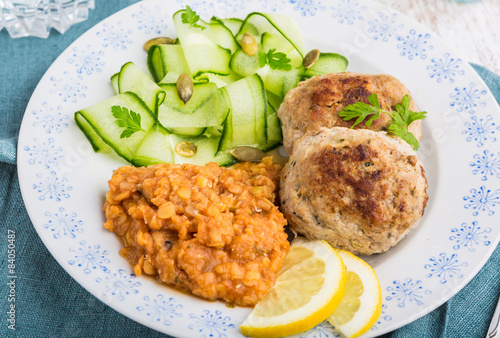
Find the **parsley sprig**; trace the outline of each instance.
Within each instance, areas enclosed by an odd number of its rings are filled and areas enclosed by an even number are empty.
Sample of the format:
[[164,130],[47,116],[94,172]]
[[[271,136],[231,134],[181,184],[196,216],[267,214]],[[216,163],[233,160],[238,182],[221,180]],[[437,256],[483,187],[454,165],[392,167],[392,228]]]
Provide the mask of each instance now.
[[191,9],[190,6],[186,6],[186,11],[181,15],[182,23],[189,24],[189,28],[199,28],[203,30],[207,27],[204,27],[196,23],[200,20],[200,19],[199,15],[195,14],[197,13]]
[[116,105],[111,107],[112,114],[116,119],[115,123],[120,127],[126,128],[121,132],[120,138],[127,138],[136,132],[140,131],[144,131],[141,126],[141,115],[133,111],[126,108],[127,107],[121,107]]
[[389,112],[381,108],[377,94],[373,94],[368,97],[369,104],[362,102],[357,102],[347,106],[342,110],[338,112],[338,115],[346,121],[356,118],[356,120],[351,128],[360,123],[367,118],[369,119],[365,122],[366,127],[370,127],[373,121],[379,118],[382,112],[391,116],[390,124],[388,127],[388,131],[402,139],[412,146],[414,150],[418,150],[419,146],[419,142],[411,132],[409,132],[408,127],[413,121],[425,119],[427,112],[416,112],[409,110],[411,100],[409,96],[405,95],[402,99],[401,103],[396,104],[395,111]]
[[281,52],[276,52],[276,49],[270,49],[267,53],[259,52],[259,65],[262,69],[267,63],[271,69],[275,69],[288,71],[292,69],[292,65],[290,64],[290,60],[285,53]]

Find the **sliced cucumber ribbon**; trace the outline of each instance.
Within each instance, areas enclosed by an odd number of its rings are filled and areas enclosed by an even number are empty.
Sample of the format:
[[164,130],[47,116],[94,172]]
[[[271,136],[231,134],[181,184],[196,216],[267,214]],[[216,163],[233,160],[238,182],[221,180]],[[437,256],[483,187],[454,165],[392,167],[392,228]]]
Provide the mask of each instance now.
[[[192,163],[203,165],[213,160],[222,165],[230,165],[236,160],[228,151],[239,146],[250,146],[266,151],[280,145],[282,140],[281,124],[277,116],[277,111],[286,93],[304,79],[333,72],[345,71],[348,61],[341,55],[333,53],[321,53],[315,64],[306,70],[302,65],[304,46],[300,30],[293,19],[279,14],[251,13],[243,20],[235,18],[225,19],[214,17],[208,22],[199,19],[194,27],[182,21],[182,14],[186,11],[182,10],[173,14],[173,21],[178,35],[177,44],[154,45],[148,50],[147,63],[152,79],[132,62],[125,63],[118,72],[111,77],[111,83],[116,95],[98,104],[75,113],[75,122],[85,135],[96,152],[102,152],[112,149],[120,156],[135,165],[147,165],[161,162]],[[292,67],[289,71],[274,69],[268,64],[261,67],[258,53],[250,57],[241,49],[239,44],[244,33],[252,34],[258,44],[258,49],[260,53],[276,52],[286,54]],[[177,78],[183,73],[190,75],[193,80],[193,93],[186,103],[179,99],[176,89]],[[112,111],[114,106],[122,107],[140,127],[124,133],[126,122],[118,122]],[[197,152],[190,158],[176,153],[175,146],[182,142],[191,142],[197,145]]]

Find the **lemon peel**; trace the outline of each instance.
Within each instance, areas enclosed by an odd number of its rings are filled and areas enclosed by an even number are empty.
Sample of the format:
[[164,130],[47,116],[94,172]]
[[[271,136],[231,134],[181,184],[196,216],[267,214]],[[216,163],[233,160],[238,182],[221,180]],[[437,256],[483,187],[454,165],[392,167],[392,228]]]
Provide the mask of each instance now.
[[279,273],[275,284],[266,295],[256,306],[240,327],[243,334],[254,337],[268,337],[285,336],[309,330],[326,319],[333,311],[341,301],[344,294],[346,279],[346,270],[340,255],[327,242],[319,240],[309,240],[299,237],[292,242],[290,250]]
[[351,338],[358,337],[370,329],[376,322],[379,317],[382,310],[382,300],[380,283],[375,272],[365,261],[349,252],[342,250],[337,250],[342,259],[347,271],[346,274],[346,287],[343,299],[328,319],[331,324],[344,335]]

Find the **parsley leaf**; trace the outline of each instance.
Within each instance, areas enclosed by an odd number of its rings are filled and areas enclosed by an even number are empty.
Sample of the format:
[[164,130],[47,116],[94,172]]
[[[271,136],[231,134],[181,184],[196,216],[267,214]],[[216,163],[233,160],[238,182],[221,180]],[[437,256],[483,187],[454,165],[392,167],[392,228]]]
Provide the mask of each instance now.
[[259,60],[259,64],[260,68],[264,67],[267,63],[267,54],[263,52],[259,51],[258,56]]
[[402,102],[396,105],[396,110],[397,114],[394,114],[394,118],[398,121],[407,125],[411,124],[414,120],[425,119],[427,112],[412,112],[409,108],[411,101],[409,96],[405,95],[402,100]]
[[371,115],[372,115],[366,123],[366,127],[369,127],[374,120],[379,118],[381,110],[378,99],[378,97],[375,93],[369,96],[368,100],[371,104],[367,104],[363,102],[357,102],[353,104],[347,106],[342,110],[338,112],[338,115],[346,121],[356,118],[357,119],[351,127],[352,128],[363,121],[366,118]]
[[288,71],[292,69],[292,65],[290,64],[290,60],[285,53],[281,52],[276,52],[276,49],[270,49],[267,53],[259,52],[259,65],[262,69],[268,63],[271,69],[274,69]]
[[189,28],[200,28],[202,31],[206,28],[196,23],[200,20],[200,19],[199,15],[195,14],[197,13],[191,9],[190,6],[186,6],[186,11],[181,15],[182,23],[189,24]]
[[418,150],[419,146],[419,142],[411,132],[409,132],[408,127],[411,123],[417,120],[425,119],[427,112],[416,112],[409,110],[411,100],[409,96],[405,95],[402,99],[401,103],[396,104],[395,111],[390,112],[386,111],[381,108],[377,94],[373,94],[368,97],[369,104],[358,102],[347,106],[342,110],[338,112],[338,116],[342,117],[346,121],[357,118],[351,128],[360,123],[367,118],[370,117],[365,123],[366,127],[370,126],[372,122],[380,117],[380,113],[385,113],[391,116],[390,124],[388,127],[388,131],[402,139],[412,146],[414,150]]
[[408,131],[407,125],[396,123],[389,125],[388,130],[395,135],[398,136],[412,146],[414,150],[418,150],[419,146],[419,142],[418,141],[412,133]]
[[112,114],[116,119],[115,123],[120,127],[126,128],[121,132],[120,138],[128,138],[133,134],[138,131],[144,131],[141,126],[141,115],[134,112],[134,111],[130,110],[125,107],[121,107],[116,105],[111,107]]

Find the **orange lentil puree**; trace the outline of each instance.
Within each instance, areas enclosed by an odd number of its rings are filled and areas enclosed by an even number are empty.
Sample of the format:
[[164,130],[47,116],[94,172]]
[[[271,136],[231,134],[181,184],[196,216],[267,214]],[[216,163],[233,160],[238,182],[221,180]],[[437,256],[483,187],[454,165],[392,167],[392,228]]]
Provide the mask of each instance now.
[[136,275],[143,273],[154,276],[160,281],[191,292],[208,300],[222,299],[231,304],[243,306],[252,306],[262,299],[270,287],[274,285],[277,272],[281,269],[285,256],[290,248],[284,228],[286,220],[274,204],[281,168],[280,164],[274,164],[271,157],[266,157],[259,163],[240,163],[231,168],[220,167],[215,163],[199,166],[188,164],[159,164],[143,168],[125,166],[117,169],[110,180],[104,208],[106,219],[105,227],[116,234],[123,244],[120,254],[130,262]]

